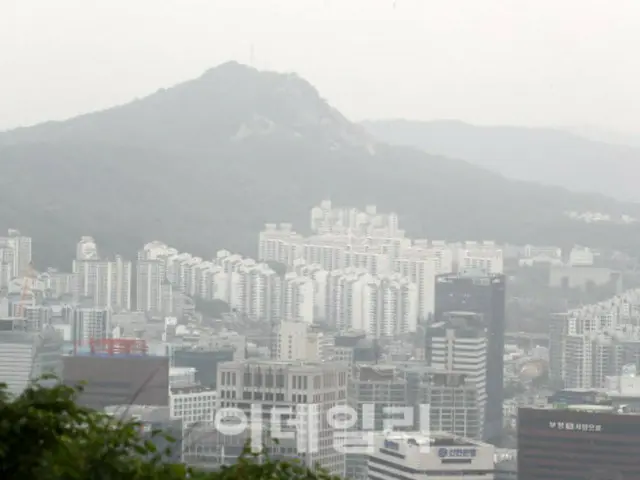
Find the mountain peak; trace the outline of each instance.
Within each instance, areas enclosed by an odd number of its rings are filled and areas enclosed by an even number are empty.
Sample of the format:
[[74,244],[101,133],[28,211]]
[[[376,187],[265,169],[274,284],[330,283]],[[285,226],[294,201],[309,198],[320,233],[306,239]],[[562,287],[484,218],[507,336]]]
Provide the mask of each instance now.
[[[269,138],[297,142],[305,141],[320,147],[333,149],[348,146],[364,147],[370,150],[373,143],[360,127],[353,124],[327,103],[310,83],[296,74],[261,71],[233,60],[207,70],[200,77],[159,91],[151,95],[121,106],[62,122],[41,125],[22,133],[32,141],[44,141],[64,139],[105,142],[131,146],[179,144],[199,148],[219,147],[221,143]],[[5,140],[0,134],[0,145]]]
[[200,79],[209,79],[223,76],[257,74],[260,72],[253,67],[234,61],[229,61],[208,69],[201,75]]

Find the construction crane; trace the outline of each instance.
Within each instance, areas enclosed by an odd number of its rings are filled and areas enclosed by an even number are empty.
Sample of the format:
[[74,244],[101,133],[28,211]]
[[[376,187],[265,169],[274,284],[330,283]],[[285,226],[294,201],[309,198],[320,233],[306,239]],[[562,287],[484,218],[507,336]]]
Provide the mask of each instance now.
[[19,302],[16,307],[14,311],[14,317],[24,317],[24,304],[29,293],[32,293],[33,284],[37,276],[37,272],[36,272],[32,262],[30,262],[27,267],[26,271],[24,273],[23,282]]

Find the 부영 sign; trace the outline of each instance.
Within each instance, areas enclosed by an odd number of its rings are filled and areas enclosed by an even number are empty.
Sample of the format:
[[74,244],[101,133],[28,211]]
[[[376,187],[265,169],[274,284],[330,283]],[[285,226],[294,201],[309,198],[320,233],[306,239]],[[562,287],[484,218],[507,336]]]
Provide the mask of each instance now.
[[602,432],[602,426],[597,424],[585,424],[566,422],[554,422],[552,420],[549,424],[549,429],[563,430],[572,431],[595,432]]

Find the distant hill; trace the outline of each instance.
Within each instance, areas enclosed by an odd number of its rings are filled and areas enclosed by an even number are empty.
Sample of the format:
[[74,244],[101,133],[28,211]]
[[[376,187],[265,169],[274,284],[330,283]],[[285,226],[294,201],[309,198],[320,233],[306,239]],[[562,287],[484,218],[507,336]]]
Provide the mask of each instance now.
[[76,240],[82,235],[92,235],[106,251],[132,255],[146,242],[157,238],[198,255],[208,256],[221,247],[255,256],[259,231],[265,222],[291,221],[303,231],[309,223],[309,209],[326,197],[338,204],[362,206],[373,202],[382,210],[395,210],[409,234],[453,240],[494,239],[501,241],[568,244],[579,243],[633,249],[640,245],[640,227],[609,227],[580,224],[567,219],[562,211],[574,209],[640,216],[640,208],[599,195],[571,193],[562,189],[513,181],[467,162],[428,155],[414,148],[391,146],[377,142],[359,126],[350,122],[324,101],[309,83],[295,75],[259,71],[232,62],[210,70],[198,78],[117,107],[61,122],[52,122],[0,134],[0,230],[11,226],[33,236],[37,267],[52,264],[68,268]]
[[577,127],[568,127],[561,129],[572,133],[595,141],[607,143],[615,145],[626,146],[640,149],[640,134],[629,133],[591,126],[581,126]]
[[[640,201],[640,192],[632,179],[640,173],[640,148],[625,146],[623,141],[613,142],[614,137],[592,129],[578,129],[585,137],[568,131],[541,128],[499,127],[476,126],[456,121],[441,121],[421,122],[401,120],[366,121],[363,125],[371,134],[391,144],[413,146],[432,154],[464,159],[502,174],[510,178],[565,187],[575,191],[603,193],[623,200]],[[611,144],[586,138],[587,132],[591,132],[592,138],[607,138]]]

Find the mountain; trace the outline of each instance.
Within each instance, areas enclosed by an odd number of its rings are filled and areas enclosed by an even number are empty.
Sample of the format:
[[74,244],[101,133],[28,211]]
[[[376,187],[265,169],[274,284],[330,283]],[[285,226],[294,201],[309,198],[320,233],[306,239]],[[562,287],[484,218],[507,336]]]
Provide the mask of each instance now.
[[565,127],[564,130],[572,133],[592,140],[611,144],[636,148],[640,148],[640,135],[638,134],[621,131],[619,131],[587,125],[588,126]]
[[570,220],[562,213],[566,210],[591,210],[615,214],[625,213],[640,218],[640,207],[597,195],[571,193],[562,189],[514,181],[460,160],[432,156],[412,148],[392,146],[377,142],[361,127],[350,122],[327,103],[309,83],[295,75],[259,71],[231,62],[210,70],[198,78],[117,107],[68,120],[0,133],[0,230],[11,226],[33,236],[36,267],[52,264],[67,269],[80,235],[92,235],[107,253],[117,252],[131,256],[146,242],[158,238],[186,251],[209,257],[220,247],[255,256],[258,234],[265,222],[291,222],[304,231],[309,221],[309,209],[326,197],[338,204],[360,206],[376,203],[381,210],[398,212],[403,226],[412,235],[453,240],[482,239],[568,245],[575,243],[630,249],[640,246],[640,227],[587,225]]
[[588,192],[598,192],[628,201],[640,201],[640,193],[631,179],[640,172],[640,148],[592,140],[571,132],[544,128],[496,127],[476,126],[457,121],[442,121],[420,122],[401,120],[364,122],[363,126],[373,135],[391,144],[414,146],[432,154],[461,158],[514,179],[536,182],[565,187],[575,191]]

